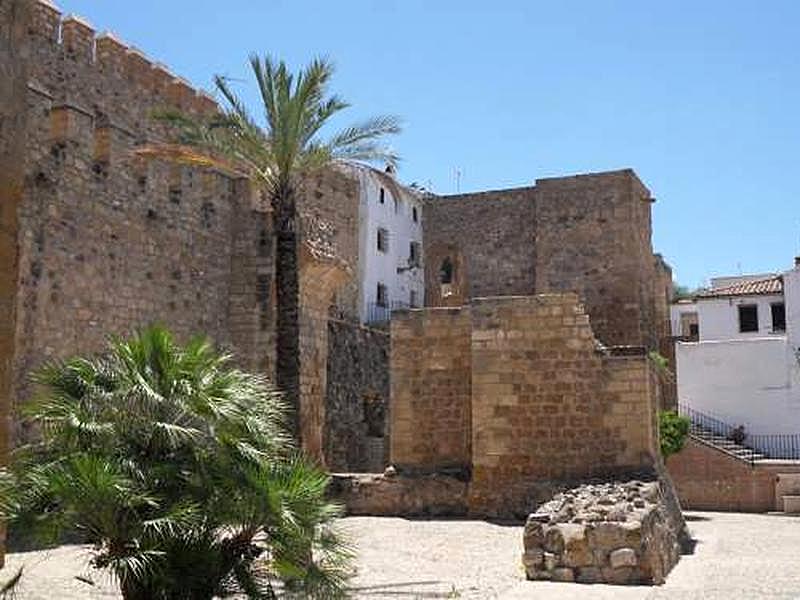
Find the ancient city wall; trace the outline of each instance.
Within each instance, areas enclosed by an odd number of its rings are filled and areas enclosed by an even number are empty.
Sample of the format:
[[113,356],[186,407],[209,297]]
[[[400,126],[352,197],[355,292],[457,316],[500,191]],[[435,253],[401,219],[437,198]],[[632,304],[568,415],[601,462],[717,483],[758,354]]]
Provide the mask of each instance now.
[[524,512],[535,502],[540,482],[566,480],[643,467],[653,460],[655,445],[649,381],[649,367],[645,355],[617,357],[597,353],[589,319],[573,294],[501,299],[479,299],[472,302],[472,411],[473,477],[470,489],[470,509],[487,514],[500,507]]
[[391,323],[391,421],[390,458],[392,463],[404,469],[418,471],[433,471],[444,468],[462,468],[468,466],[471,459],[470,442],[470,400],[471,380],[470,319],[469,310],[458,308],[433,308],[395,313]]
[[163,138],[164,128],[152,119],[152,110],[167,106],[195,113],[215,110],[215,103],[110,36],[95,38],[94,31],[77,17],[61,21],[58,11],[44,2],[31,2],[33,16],[24,42],[29,51],[26,98],[28,121],[24,136],[26,147],[17,160],[24,165],[25,175],[18,217],[19,271],[17,297],[15,388],[18,397],[26,396],[28,372],[44,359],[101,349],[108,334],[124,334],[134,327],[156,321],[168,324],[181,338],[204,332],[226,346],[234,341],[230,333],[231,300],[238,300],[230,278],[235,263],[231,240],[256,237],[248,230],[260,221],[251,206],[248,185],[223,173],[138,157],[134,148]]
[[[54,6],[43,0],[17,0],[3,4],[0,23],[4,41],[14,36],[14,52],[3,54],[4,92],[17,103],[3,121],[0,143],[10,166],[4,170],[3,233],[9,249],[1,262],[11,288],[3,291],[17,311],[5,311],[5,326],[14,328],[15,349],[3,349],[3,360],[14,367],[6,376],[14,396],[22,401],[29,394],[28,373],[45,359],[101,350],[108,335],[125,333],[153,321],[165,324],[182,339],[194,334],[210,335],[219,345],[232,350],[243,367],[273,375],[275,330],[274,241],[269,201],[242,176],[230,170],[180,164],[141,150],[170,139],[170,131],[153,116],[165,107],[198,116],[218,110],[215,101],[109,34],[98,36],[90,25],[77,17],[63,18]],[[299,194],[298,209],[301,214],[301,334],[303,408],[315,457],[321,452],[327,357],[327,317],[333,305],[342,316],[356,313],[352,277],[357,259],[358,183],[333,169],[309,179]],[[27,8],[11,29],[11,6]]]
[[[24,163],[18,158],[24,154],[25,132],[28,126],[28,114],[26,110],[27,55],[29,48],[24,43],[31,5],[16,1],[0,3],[0,467],[6,464],[12,441],[13,358],[15,350],[15,335],[17,311],[16,302],[19,261],[17,240],[18,224],[17,210],[23,198]],[[5,525],[0,522],[0,569],[3,565],[5,557]]]
[[536,180],[536,242],[537,252],[536,293],[575,291],[579,293],[592,320],[592,326],[599,340],[608,345],[630,344],[651,346],[650,332],[653,328],[653,255],[651,245],[650,194],[631,170]]
[[455,263],[456,271],[455,276],[466,299],[471,297],[532,294],[534,290],[536,257],[535,253],[533,188],[514,189],[434,198],[426,202],[423,241],[425,265],[426,306],[436,306],[445,304],[440,297],[439,272],[442,263],[447,257]]
[[[456,305],[475,297],[574,291],[578,293],[591,318],[596,337],[606,345],[632,344],[659,350],[668,334],[668,299],[664,292],[663,261],[658,262],[651,248],[651,194],[630,169],[611,172],[536,180],[534,187],[434,198],[426,206],[425,250],[426,254],[426,305]],[[442,298],[439,269],[442,262],[448,256],[457,264],[455,281],[449,297]]]
[[403,472],[439,471],[444,466],[463,465],[471,467],[468,509],[478,515],[521,516],[550,494],[561,482],[652,467],[657,453],[657,435],[655,427],[656,392],[652,389],[651,366],[643,348],[598,352],[589,319],[573,293],[476,299],[464,308],[434,308],[412,311],[398,317],[392,323],[392,424],[391,461]]
[[328,349],[325,438],[325,453],[329,470],[339,472],[382,472],[388,463],[389,367],[389,336],[387,332],[358,325],[347,321],[331,320],[328,324]]

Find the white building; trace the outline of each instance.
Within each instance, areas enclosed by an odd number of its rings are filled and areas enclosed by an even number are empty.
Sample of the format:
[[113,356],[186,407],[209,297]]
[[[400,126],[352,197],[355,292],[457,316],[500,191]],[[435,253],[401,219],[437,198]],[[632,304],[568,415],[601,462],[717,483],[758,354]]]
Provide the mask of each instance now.
[[718,279],[712,281],[712,287],[671,306],[672,331],[676,339],[676,364],[679,402],[693,410],[733,426],[743,425],[747,433],[753,437],[781,434],[800,434],[800,263],[800,258],[793,269],[783,273]]
[[359,292],[359,314],[361,322],[372,323],[388,320],[391,310],[397,308],[422,306],[424,302],[423,252],[422,241],[423,196],[420,191],[401,185],[396,179],[392,168],[384,171],[361,165],[348,166],[358,179],[360,191],[359,218],[359,259],[358,270]]

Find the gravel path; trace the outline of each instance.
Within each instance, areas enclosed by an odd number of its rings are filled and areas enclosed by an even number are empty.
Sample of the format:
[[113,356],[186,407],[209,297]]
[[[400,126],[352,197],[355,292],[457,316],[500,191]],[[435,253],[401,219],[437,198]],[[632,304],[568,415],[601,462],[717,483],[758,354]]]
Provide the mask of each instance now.
[[[800,600],[800,518],[775,515],[751,515],[732,513],[689,513],[690,526],[697,543],[695,554],[683,557],[664,585],[659,587],[626,587],[525,581],[520,561],[522,528],[468,520],[411,520],[398,518],[352,517],[343,520],[342,525],[359,547],[358,572],[353,582],[353,597],[371,600],[461,599],[612,600],[660,600],[683,599],[721,600],[754,598]],[[49,551],[13,554],[8,557],[7,567],[0,572],[0,581],[8,577],[16,566],[26,564],[23,585],[17,597],[21,600],[119,599],[110,582],[96,574],[89,574],[96,584],[89,585],[75,578],[76,574],[88,574],[81,560],[86,556],[84,547],[66,546]]]

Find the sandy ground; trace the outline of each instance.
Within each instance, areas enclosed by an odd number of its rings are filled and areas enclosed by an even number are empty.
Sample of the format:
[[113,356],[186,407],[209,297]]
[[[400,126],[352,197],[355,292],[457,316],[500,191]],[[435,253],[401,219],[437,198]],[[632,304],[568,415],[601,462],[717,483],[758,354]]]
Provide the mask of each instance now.
[[[689,599],[722,600],[763,598],[800,600],[800,518],[776,515],[752,515],[732,513],[693,513],[687,515],[697,545],[693,555],[684,556],[662,587],[628,587],[570,584],[525,581],[519,558],[521,550],[521,527],[466,520],[411,520],[398,518],[352,517],[342,520],[342,526],[359,547],[358,572],[353,581],[353,597],[369,599],[530,599],[543,600],[598,599]],[[25,564],[25,576],[17,597],[21,600],[57,599],[62,600],[119,598],[111,582],[83,566],[87,549],[73,545],[52,550],[10,555],[0,580],[7,578],[15,567]],[[89,575],[94,585],[82,582],[74,575]]]

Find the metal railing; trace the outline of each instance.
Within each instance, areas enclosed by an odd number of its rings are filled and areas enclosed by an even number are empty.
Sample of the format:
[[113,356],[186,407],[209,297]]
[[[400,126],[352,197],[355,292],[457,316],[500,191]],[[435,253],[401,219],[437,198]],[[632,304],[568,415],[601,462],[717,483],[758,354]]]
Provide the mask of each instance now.
[[771,459],[800,460],[800,433],[790,434],[751,434],[747,432],[746,425],[742,431],[742,425],[735,426],[725,422],[720,419],[696,410],[684,403],[678,403],[678,413],[690,419],[693,434],[712,434],[737,443],[745,449],[761,455],[765,458]]
[[372,303],[368,303],[367,308],[366,323],[374,325],[376,324],[387,323],[390,321],[392,311],[396,310],[412,308],[409,303],[396,301],[384,304]]
[[753,447],[770,459],[777,459],[800,460],[800,434],[774,434],[764,435],[756,434],[747,436],[747,440],[748,445]]

